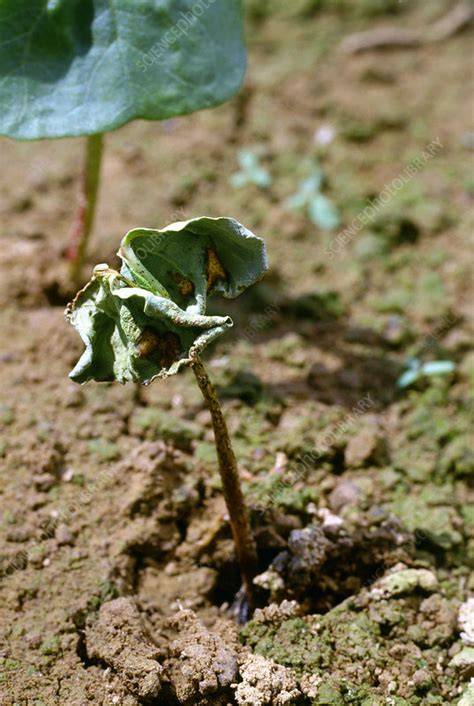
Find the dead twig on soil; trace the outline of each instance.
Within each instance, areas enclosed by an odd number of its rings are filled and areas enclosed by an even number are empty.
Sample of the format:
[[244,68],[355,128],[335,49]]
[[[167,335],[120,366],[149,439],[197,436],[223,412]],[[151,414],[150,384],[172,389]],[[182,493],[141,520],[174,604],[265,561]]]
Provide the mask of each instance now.
[[416,47],[425,44],[443,41],[456,34],[472,22],[474,18],[474,10],[469,0],[463,0],[439,20],[424,30],[414,30],[395,27],[380,27],[375,29],[349,35],[340,44],[340,50],[347,54],[354,54],[369,50],[389,47],[398,48]]

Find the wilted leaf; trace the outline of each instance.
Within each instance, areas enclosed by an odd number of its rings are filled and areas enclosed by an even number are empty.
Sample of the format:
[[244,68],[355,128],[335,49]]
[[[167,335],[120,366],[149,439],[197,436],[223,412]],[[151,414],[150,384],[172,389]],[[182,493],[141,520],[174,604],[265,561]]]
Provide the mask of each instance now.
[[187,314],[168,298],[157,295],[146,289],[134,286],[121,275],[103,264],[95,268],[93,278],[69,306],[66,312],[67,317],[80,334],[87,348],[69,376],[75,381],[83,383],[89,380],[104,381],[116,380],[123,383],[130,381],[149,383],[157,376],[164,377],[175,373],[190,360],[190,350],[197,353],[233,324],[230,317],[212,317]]
[[96,266],[92,279],[67,308],[66,316],[79,333],[87,348],[69,376],[81,384],[89,380],[149,383],[155,378],[174,374],[212,341],[233,325],[231,317],[205,316],[207,295],[215,291],[227,297],[234,297],[260,278],[267,268],[264,243],[235,220],[223,218],[199,218],[175,224],[161,230],[138,229],[130,232],[123,238],[119,254],[124,262],[120,274],[104,265]]
[[249,286],[262,277],[267,268],[266,252],[263,241],[234,219],[204,217],[171,224],[162,230],[138,229],[130,231],[123,239],[119,253],[124,263],[123,273],[130,276],[143,286],[154,288],[164,296],[168,296],[182,308],[190,313],[205,313],[208,293],[217,292],[228,298],[235,298]]
[[25,139],[85,135],[112,130],[135,118],[158,120],[222,103],[235,93],[243,79],[245,64],[240,0],[221,0],[212,3],[201,0],[107,0],[1,0],[0,5],[0,133],[16,138]]

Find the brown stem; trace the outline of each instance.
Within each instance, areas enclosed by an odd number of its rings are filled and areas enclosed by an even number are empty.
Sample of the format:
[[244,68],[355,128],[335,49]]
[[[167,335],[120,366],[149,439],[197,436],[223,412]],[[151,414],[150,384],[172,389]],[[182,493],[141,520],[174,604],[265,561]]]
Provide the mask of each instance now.
[[211,415],[224,497],[229,515],[231,527],[241,572],[242,579],[250,605],[254,606],[254,590],[253,579],[257,573],[257,553],[247,514],[236,461],[222,409],[214,388],[200,359],[196,357],[191,364],[200,389]]
[[71,230],[69,243],[66,253],[66,258],[70,264],[70,277],[76,285],[79,280],[94,219],[98,191],[100,179],[100,170],[103,147],[103,134],[97,134],[87,137],[85,162],[79,196],[79,201],[73,225]]

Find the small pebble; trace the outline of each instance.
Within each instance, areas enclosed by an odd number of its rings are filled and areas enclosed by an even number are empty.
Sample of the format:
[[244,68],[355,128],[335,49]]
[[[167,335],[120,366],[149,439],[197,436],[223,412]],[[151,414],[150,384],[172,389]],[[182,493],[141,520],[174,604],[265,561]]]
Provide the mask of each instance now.
[[7,541],[16,542],[21,543],[27,541],[31,538],[31,531],[29,528],[19,527],[8,531],[6,537]]
[[37,568],[42,567],[45,560],[47,552],[44,546],[39,545],[31,550],[28,555],[28,563]]
[[452,667],[461,674],[462,678],[467,679],[474,677],[474,647],[465,647],[450,660],[449,666]]
[[474,598],[469,598],[466,602],[462,604],[459,610],[459,617],[458,619],[461,639],[466,645],[474,647]]
[[417,690],[426,689],[430,687],[432,683],[432,678],[429,672],[423,669],[419,669],[414,673],[412,678],[414,686]]
[[33,649],[37,649],[41,644],[43,640],[43,636],[41,634],[37,633],[31,633],[26,635],[25,639],[28,645]]
[[59,546],[66,545],[72,545],[74,542],[74,537],[70,529],[64,523],[60,523],[56,528],[55,537],[57,542]]
[[33,476],[33,481],[35,486],[38,490],[47,491],[56,484],[56,478],[53,474],[49,473],[40,473],[42,474],[37,474]]
[[78,386],[72,386],[68,388],[66,393],[64,397],[64,403],[66,407],[71,408],[75,408],[83,406],[85,402],[85,394]]
[[74,469],[70,467],[66,468],[62,475],[62,480],[65,482],[69,482],[73,480],[74,476]]
[[336,530],[340,528],[344,523],[342,518],[332,513],[326,508],[321,508],[318,513],[318,514],[322,521],[322,527],[329,530]]
[[319,127],[316,130],[313,137],[315,144],[322,146],[328,146],[333,140],[335,136],[335,130],[330,124],[324,124]]
[[352,468],[362,467],[370,462],[376,463],[381,463],[386,460],[386,442],[379,429],[375,426],[367,426],[351,438],[345,450],[345,462],[347,467]]
[[339,481],[329,497],[330,506],[336,513],[348,505],[352,506],[357,504],[357,502],[362,498],[362,491],[352,480],[342,480]]
[[29,509],[35,510],[40,508],[47,504],[48,500],[48,496],[44,494],[37,493],[29,496],[26,501],[26,504]]

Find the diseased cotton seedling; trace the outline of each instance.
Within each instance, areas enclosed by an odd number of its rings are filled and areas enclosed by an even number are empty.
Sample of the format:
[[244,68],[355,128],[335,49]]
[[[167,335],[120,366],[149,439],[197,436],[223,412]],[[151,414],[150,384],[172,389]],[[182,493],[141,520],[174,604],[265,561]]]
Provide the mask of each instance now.
[[233,299],[262,277],[268,267],[264,242],[234,219],[202,217],[172,224],[160,230],[134,229],[123,238],[119,252],[122,263],[120,273],[103,264],[96,266],[91,280],[66,309],[66,317],[79,333],[86,349],[69,376],[76,382],[101,381],[131,382],[148,384],[157,378],[164,378],[176,373],[184,366],[190,365],[211,415],[222,484],[243,582],[249,602],[253,600],[253,579],[257,571],[257,555],[241,488],[236,459],[221,406],[201,359],[204,348],[234,325],[229,316],[210,316],[206,313],[208,296],[214,293]]

